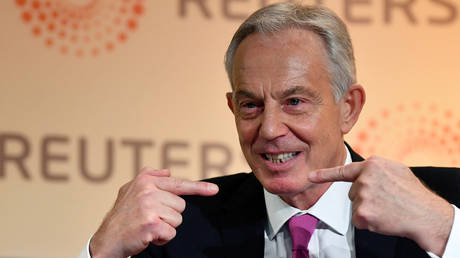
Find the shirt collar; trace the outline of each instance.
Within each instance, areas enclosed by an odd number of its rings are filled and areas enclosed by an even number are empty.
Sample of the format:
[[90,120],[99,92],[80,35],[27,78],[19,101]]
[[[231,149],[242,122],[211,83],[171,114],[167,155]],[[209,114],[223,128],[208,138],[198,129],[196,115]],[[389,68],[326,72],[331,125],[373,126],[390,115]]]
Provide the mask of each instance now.
[[[270,193],[264,189],[264,194],[268,217],[267,234],[271,241],[280,230],[287,220],[294,215],[299,213],[303,214],[307,213],[316,217],[322,222],[341,235],[345,235],[346,232],[349,226],[351,214],[351,202],[348,197],[348,193],[352,184],[348,182],[334,182],[313,206],[306,210],[301,210],[291,206],[286,203],[277,195]],[[352,163],[350,151],[346,148],[347,155],[345,165]]]

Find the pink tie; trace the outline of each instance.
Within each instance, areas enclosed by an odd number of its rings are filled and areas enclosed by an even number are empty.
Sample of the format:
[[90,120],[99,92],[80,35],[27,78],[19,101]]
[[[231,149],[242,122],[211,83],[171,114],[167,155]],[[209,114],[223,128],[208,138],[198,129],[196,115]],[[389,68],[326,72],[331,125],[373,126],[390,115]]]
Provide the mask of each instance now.
[[308,244],[318,222],[318,219],[308,214],[305,214],[300,216],[294,216],[290,218],[288,223],[292,241],[292,258],[309,258]]

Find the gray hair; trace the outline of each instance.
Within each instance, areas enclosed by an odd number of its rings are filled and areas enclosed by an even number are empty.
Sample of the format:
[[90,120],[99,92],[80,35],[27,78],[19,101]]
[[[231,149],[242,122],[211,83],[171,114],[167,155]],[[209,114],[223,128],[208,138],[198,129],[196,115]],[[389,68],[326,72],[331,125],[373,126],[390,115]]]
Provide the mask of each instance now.
[[313,6],[303,6],[299,4],[289,3],[278,3],[259,9],[243,22],[234,35],[225,55],[225,66],[232,88],[234,88],[232,77],[233,60],[237,49],[241,42],[249,35],[253,33],[273,34],[288,28],[299,28],[308,30],[313,32],[320,36],[325,46],[328,57],[328,70],[332,88],[336,101],[338,101],[348,89],[350,85],[356,83],[356,71],[352,43],[345,24],[335,13],[325,7]]

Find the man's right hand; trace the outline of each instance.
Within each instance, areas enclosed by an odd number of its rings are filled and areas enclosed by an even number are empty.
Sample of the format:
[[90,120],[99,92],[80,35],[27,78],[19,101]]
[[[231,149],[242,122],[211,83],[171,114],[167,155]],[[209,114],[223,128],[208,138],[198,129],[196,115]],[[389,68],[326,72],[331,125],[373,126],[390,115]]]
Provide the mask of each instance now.
[[150,168],[143,168],[137,177],[120,188],[116,202],[91,240],[90,245],[91,258],[106,257],[126,257],[137,254],[147,247],[150,242],[159,245],[165,244],[175,237],[176,233],[175,228],[181,224],[182,220],[181,214],[184,210],[186,203],[179,195],[193,195],[210,196],[215,195],[218,191],[217,185],[210,183],[189,181],[170,177],[170,172],[166,170],[154,170]]

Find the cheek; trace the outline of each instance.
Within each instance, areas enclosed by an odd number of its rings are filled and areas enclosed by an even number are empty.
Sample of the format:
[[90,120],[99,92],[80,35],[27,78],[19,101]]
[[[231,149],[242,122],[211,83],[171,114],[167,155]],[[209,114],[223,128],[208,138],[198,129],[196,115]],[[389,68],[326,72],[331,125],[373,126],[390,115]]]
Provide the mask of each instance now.
[[300,117],[293,119],[290,120],[287,124],[291,132],[299,139],[304,142],[311,142],[316,137],[314,136],[318,134],[318,131],[321,131],[321,128],[318,127],[318,119],[315,117],[309,116],[308,118],[304,117]]
[[322,145],[326,144],[330,141],[335,141],[336,136],[340,135],[340,130],[339,125],[337,121],[337,117],[335,113],[324,113],[318,112],[307,117],[299,117],[292,119],[289,123],[289,127],[292,133],[300,140],[305,143],[309,145]]
[[258,134],[258,127],[256,122],[254,121],[240,120],[241,121],[237,121],[237,128],[240,141],[241,144],[247,145],[253,143]]

